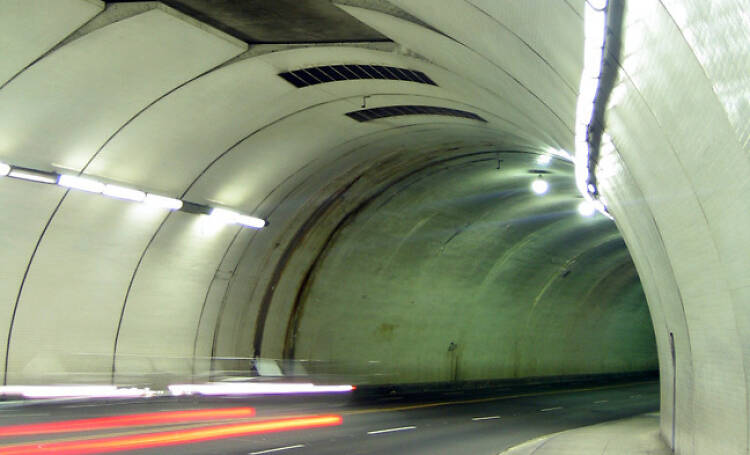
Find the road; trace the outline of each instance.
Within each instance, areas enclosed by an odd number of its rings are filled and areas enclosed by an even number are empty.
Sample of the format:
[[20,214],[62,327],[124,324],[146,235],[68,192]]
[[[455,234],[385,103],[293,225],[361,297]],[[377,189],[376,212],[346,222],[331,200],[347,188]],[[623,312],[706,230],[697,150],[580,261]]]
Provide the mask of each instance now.
[[[53,404],[0,408],[0,431],[22,424],[59,423],[80,419],[98,419],[105,428],[94,431],[43,434],[32,426],[33,434],[4,436],[0,453],[81,453],[76,449],[54,449],[54,445],[89,439],[110,440],[107,447],[126,446],[127,438],[170,432],[170,436],[210,429],[234,427],[259,422],[296,422],[292,418],[339,415],[342,423],[333,426],[258,433],[188,444],[171,445],[128,451],[141,454],[271,454],[294,455],[321,454],[494,454],[522,442],[545,434],[658,410],[658,383],[649,382],[615,386],[577,389],[506,391],[501,394],[448,393],[417,397],[388,395],[358,399],[348,396],[328,397],[240,398],[191,398],[97,402],[65,402]],[[150,413],[169,418],[175,411],[236,409],[249,406],[255,409],[255,416],[249,418],[151,425],[106,427],[114,416]]]

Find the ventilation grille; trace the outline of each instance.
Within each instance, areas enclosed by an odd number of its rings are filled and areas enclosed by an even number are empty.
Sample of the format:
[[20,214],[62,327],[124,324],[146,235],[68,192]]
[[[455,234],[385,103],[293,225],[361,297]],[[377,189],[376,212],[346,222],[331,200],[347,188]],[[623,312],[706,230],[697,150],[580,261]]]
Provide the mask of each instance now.
[[312,67],[289,72],[280,73],[279,76],[299,88],[323,83],[346,80],[372,79],[393,80],[398,80],[438,86],[435,82],[423,73],[419,71],[386,66],[370,65],[335,65],[331,66],[324,66]]
[[393,106],[365,109],[346,113],[346,115],[360,122],[364,122],[377,119],[397,116],[414,115],[436,115],[465,118],[485,122],[487,121],[479,115],[469,112],[460,110],[431,106],[409,105],[401,105],[399,106]]

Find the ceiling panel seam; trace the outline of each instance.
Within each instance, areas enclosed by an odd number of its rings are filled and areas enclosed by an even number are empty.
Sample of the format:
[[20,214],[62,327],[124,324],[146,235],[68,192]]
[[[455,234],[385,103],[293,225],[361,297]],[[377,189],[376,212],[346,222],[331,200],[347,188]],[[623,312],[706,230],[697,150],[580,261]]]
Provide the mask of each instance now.
[[519,35],[503,23],[483,9],[468,0],[467,3],[489,18],[515,37],[520,42],[538,57],[560,80],[568,89],[572,94],[577,95],[578,91],[577,88],[570,86],[563,76],[558,72],[556,68],[533,47]]

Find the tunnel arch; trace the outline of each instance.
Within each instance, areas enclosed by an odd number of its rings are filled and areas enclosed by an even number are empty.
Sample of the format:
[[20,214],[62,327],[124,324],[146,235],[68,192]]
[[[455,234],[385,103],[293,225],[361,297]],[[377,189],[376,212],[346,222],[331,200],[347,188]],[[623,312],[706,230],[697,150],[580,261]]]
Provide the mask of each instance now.
[[[44,9],[32,1],[4,0],[10,15],[0,15],[0,35],[10,47],[0,62],[0,159],[18,169],[78,174],[207,206],[222,206],[267,218],[269,225],[261,232],[205,225],[202,215],[147,210],[142,206],[10,177],[0,177],[1,243],[5,257],[0,266],[0,323],[6,343],[0,343],[4,383],[50,381],[76,374],[75,379],[124,383],[143,370],[183,378],[210,374],[212,357],[252,357],[263,295],[277,281],[259,343],[263,356],[283,353],[291,308],[307,271],[313,279],[307,292],[314,297],[337,252],[333,246],[311,270],[331,234],[355,243],[363,212],[340,222],[367,199],[380,200],[397,181],[426,166],[474,153],[531,155],[573,148],[576,100],[583,57],[583,2],[457,0],[447,9],[433,8],[430,0],[393,0],[378,11],[365,9],[374,2],[342,0],[342,8],[387,42],[258,44],[245,42],[158,2],[132,3],[62,0]],[[557,301],[577,301],[569,313],[607,299],[626,318],[645,320],[644,308],[630,312],[623,310],[642,297],[638,275],[649,303],[662,379],[662,431],[665,436],[675,423],[677,453],[748,453],[748,382],[748,240],[747,179],[727,177],[747,174],[746,32],[742,3],[669,1],[625,2],[622,51],[605,124],[614,146],[601,156],[595,173],[638,273],[634,273],[622,243],[600,226],[550,225],[543,219],[523,224],[508,262],[520,266],[511,271],[498,264],[497,275],[526,279],[538,285],[536,310],[551,312]],[[438,86],[379,80],[341,81],[297,90],[278,76],[278,72],[335,64],[384,64],[424,71]],[[365,102],[375,108],[407,102],[478,111],[488,123],[424,116],[355,123],[343,115]],[[506,217],[532,216],[544,208],[571,213],[577,200],[523,197],[520,188]],[[519,365],[518,372],[494,369],[496,358],[482,354],[462,366],[467,377],[549,373],[539,365]],[[551,249],[567,256],[539,277],[522,258]],[[416,381],[445,372],[445,358],[434,357],[435,369],[427,361],[404,377]],[[463,223],[456,224],[451,247],[480,241]],[[497,215],[470,198],[461,202],[476,208],[452,216],[471,215],[484,222]],[[426,238],[440,216],[438,210],[409,239]],[[299,324],[309,341],[318,330],[306,311]],[[298,247],[275,280],[274,269],[295,241]],[[614,335],[647,337],[600,321]],[[676,340],[676,369],[671,368],[669,333]],[[498,241],[485,254],[513,248]],[[576,235],[602,229],[597,239]],[[587,280],[585,270],[602,272]],[[715,43],[732,43],[717,52]],[[311,340],[306,354],[316,354]],[[416,196],[417,185],[404,190]]]

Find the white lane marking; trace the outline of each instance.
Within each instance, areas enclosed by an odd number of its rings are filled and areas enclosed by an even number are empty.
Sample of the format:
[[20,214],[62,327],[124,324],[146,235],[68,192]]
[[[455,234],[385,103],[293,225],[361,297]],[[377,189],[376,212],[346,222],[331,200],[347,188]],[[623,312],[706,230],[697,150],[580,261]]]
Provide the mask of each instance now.
[[416,429],[416,426],[408,426],[404,427],[392,428],[387,429],[371,431],[367,432],[368,435],[374,435],[378,434],[394,432],[411,430]]
[[551,411],[564,409],[563,408],[562,406],[557,406],[559,407],[556,407],[541,409],[540,412],[546,412]]
[[594,404],[608,403],[608,400],[597,400],[599,401],[595,401]]
[[45,413],[13,413],[8,415],[0,416],[0,418],[7,419],[5,418],[10,418],[29,417],[50,416],[50,415],[49,411]]
[[254,452],[250,452],[249,455],[258,455],[277,452],[287,450],[298,448],[302,448],[306,446],[303,444],[297,444],[297,445],[282,447],[264,450]]
[[639,398],[642,396],[640,395],[631,395],[629,398],[632,399]]
[[499,416],[489,416],[487,417],[478,417],[472,418],[472,421],[478,421],[495,419],[499,419],[501,417]]

